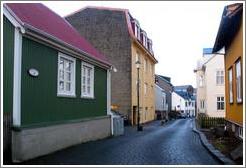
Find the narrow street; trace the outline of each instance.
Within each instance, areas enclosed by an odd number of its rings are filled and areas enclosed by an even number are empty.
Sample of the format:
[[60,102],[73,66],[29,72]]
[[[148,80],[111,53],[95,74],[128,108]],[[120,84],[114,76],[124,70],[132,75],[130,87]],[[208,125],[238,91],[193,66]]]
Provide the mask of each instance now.
[[47,164],[92,165],[114,165],[118,164],[139,165],[145,165],[149,164],[154,165],[180,165],[178,164],[187,165],[194,164],[201,165],[206,164],[204,165],[220,164],[202,145],[198,135],[192,131],[193,123],[193,119],[180,119],[176,120],[170,121],[163,126],[160,125],[160,121],[155,121],[148,124],[144,125],[144,132],[137,132],[135,127],[126,127],[124,136],[115,137],[77,145],[36,159],[25,162],[22,164]]

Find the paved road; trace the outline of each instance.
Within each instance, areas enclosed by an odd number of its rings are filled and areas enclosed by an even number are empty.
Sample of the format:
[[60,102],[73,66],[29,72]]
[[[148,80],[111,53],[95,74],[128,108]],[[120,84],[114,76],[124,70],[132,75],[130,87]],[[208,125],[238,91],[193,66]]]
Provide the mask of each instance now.
[[217,160],[210,155],[207,150],[203,147],[197,134],[192,131],[193,121],[192,119],[181,119],[177,120],[171,121],[162,126],[160,125],[160,121],[153,122],[144,126],[144,132],[137,132],[135,127],[126,127],[124,136],[121,136],[77,145],[58,152],[23,163],[24,164],[50,164],[91,165],[116,165],[120,164],[141,165],[184,165],[196,164],[201,165],[206,164],[204,165],[220,164]]

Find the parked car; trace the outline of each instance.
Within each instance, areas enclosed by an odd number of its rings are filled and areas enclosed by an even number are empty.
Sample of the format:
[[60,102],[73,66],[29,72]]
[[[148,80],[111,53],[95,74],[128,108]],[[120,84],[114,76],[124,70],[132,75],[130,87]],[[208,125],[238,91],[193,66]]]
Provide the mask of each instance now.
[[181,118],[186,118],[188,116],[186,114],[181,112]]

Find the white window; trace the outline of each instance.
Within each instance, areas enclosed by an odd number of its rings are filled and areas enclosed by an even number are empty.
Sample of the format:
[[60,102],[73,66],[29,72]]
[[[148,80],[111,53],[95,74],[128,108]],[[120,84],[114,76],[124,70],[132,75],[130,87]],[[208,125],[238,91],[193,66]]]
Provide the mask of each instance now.
[[236,89],[237,93],[236,91],[237,95],[237,102],[242,102],[242,96],[241,92],[242,94],[241,89],[242,91],[241,84],[242,80],[241,79],[241,62],[240,60],[236,62]]
[[205,100],[200,100],[200,108],[203,109],[205,108]]
[[229,102],[232,103],[233,103],[233,89],[232,76],[232,68],[230,68],[228,72],[229,87]]
[[243,138],[243,128],[242,127],[238,127],[238,136],[241,138]]
[[147,62],[145,58],[144,60],[144,71],[146,71],[147,67]]
[[220,70],[216,71],[216,83],[217,85],[221,85],[224,84],[224,71],[223,70]]
[[144,95],[148,94],[147,93],[147,83],[145,83],[144,86]]
[[94,98],[94,66],[91,65],[87,63],[83,62],[82,61],[81,68],[81,97]]
[[135,35],[139,41],[140,39],[140,26],[137,20],[135,18],[134,22],[135,28],[134,32],[135,30]]
[[204,86],[204,79],[203,75],[200,75],[199,78],[199,86],[202,87]]
[[140,57],[138,53],[136,53],[136,62],[139,61],[140,61]]
[[224,110],[224,97],[223,96],[221,97],[217,97],[217,110]]
[[141,38],[140,33],[140,26],[138,24],[137,32],[137,36],[138,40],[142,40],[141,39],[140,36]]
[[57,87],[57,95],[60,96],[70,96],[75,97],[75,73],[76,59],[68,56],[64,54],[60,53],[58,55],[58,68]]

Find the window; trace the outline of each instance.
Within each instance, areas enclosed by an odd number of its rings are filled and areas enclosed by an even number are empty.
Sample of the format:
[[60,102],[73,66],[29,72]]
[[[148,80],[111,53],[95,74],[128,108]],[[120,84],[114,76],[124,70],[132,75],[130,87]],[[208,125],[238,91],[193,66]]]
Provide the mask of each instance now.
[[135,31],[135,35],[139,41],[140,39],[140,27],[139,23],[135,18],[134,22],[135,28],[134,33]]
[[185,101],[185,107],[189,106],[188,105],[187,101],[186,103]]
[[57,93],[58,96],[75,96],[75,69],[76,59],[68,56],[64,54],[60,53],[58,55],[58,68]]
[[139,61],[139,55],[140,54],[136,53],[136,61],[135,62]]
[[230,68],[228,72],[229,87],[229,102],[232,103],[233,103],[233,89],[232,76],[232,68]]
[[145,58],[144,60],[144,71],[146,71],[147,67],[147,62]]
[[236,62],[236,88],[237,98],[237,102],[242,102],[242,96],[241,92],[242,94],[241,90],[242,92],[241,83],[242,82],[241,75],[241,62],[240,60]]
[[201,74],[199,77],[199,86],[202,87],[204,86],[204,78]]
[[142,30],[141,35],[142,33],[142,41],[143,45],[147,48],[147,36],[146,32]]
[[224,97],[217,97],[217,110],[224,110]]
[[243,138],[243,128],[242,127],[238,127],[238,136],[241,138]]
[[147,83],[145,83],[144,86],[144,95],[148,94],[147,93]]
[[216,71],[216,83],[217,85],[221,85],[224,84],[224,71],[223,70],[220,70]]
[[200,100],[200,108],[203,109],[205,108],[205,100]]
[[146,71],[148,71],[148,60],[146,58]]
[[95,98],[94,97],[94,66],[91,65],[87,63],[83,62],[82,61],[81,68],[81,97]]
[[149,67],[150,71],[150,74],[152,74],[152,67],[153,69],[151,62],[150,65],[150,69]]

